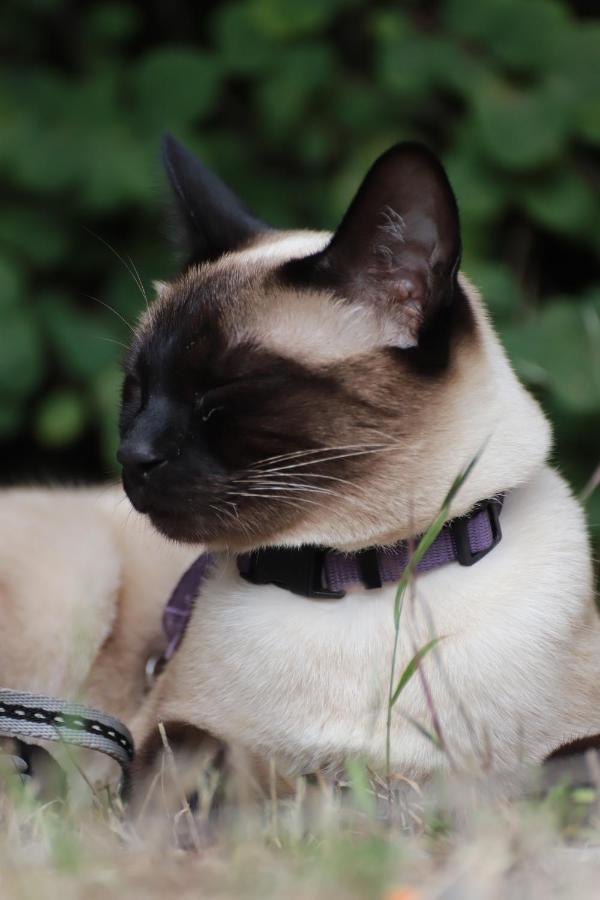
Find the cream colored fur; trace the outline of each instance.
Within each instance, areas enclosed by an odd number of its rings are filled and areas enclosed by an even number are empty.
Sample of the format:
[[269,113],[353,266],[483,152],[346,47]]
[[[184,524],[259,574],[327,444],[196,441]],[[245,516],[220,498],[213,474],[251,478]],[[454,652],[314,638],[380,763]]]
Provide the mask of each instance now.
[[[418,732],[408,717],[431,729],[431,717],[420,680],[414,677],[398,704],[393,718],[392,755],[394,770],[412,778],[422,778],[449,759],[462,766],[477,764],[505,770],[520,761],[539,761],[554,748],[576,736],[600,730],[600,710],[594,700],[600,664],[600,629],[592,606],[588,558],[581,512],[559,477],[546,467],[509,497],[502,515],[505,537],[499,548],[470,570],[453,565],[420,576],[403,610],[398,675],[416,650],[434,635],[446,638],[422,667],[449,753],[440,755]],[[393,587],[374,592],[355,591],[340,601],[308,601],[269,587],[247,586],[235,574],[232,563],[225,560],[202,595],[183,644],[137,726],[143,736],[156,719],[188,722],[266,755],[275,754],[286,772],[311,771],[318,767],[340,766],[346,754],[355,752],[382,766],[385,754],[385,710],[391,660]],[[586,644],[595,646],[595,658],[587,659]]]
[[[377,591],[350,590],[343,600],[314,602],[274,588],[248,585],[237,575],[233,559],[224,552],[199,598],[183,644],[141,707],[145,658],[160,644],[160,609],[174,583],[198,550],[178,547],[158,537],[115,490],[6,492],[0,506],[1,683],[81,697],[129,720],[142,744],[160,720],[189,723],[266,756],[275,755],[284,771],[293,773],[340,767],[348,754],[359,754],[382,766],[385,754],[385,716],[393,634],[394,586]],[[346,548],[388,543],[422,530],[432,519],[454,475],[483,447],[480,461],[454,502],[451,515],[463,513],[481,498],[509,490],[502,516],[503,542],[472,569],[452,564],[418,577],[402,611],[397,676],[418,648],[433,636],[445,637],[406,689],[394,710],[391,745],[393,769],[409,777],[424,778],[438,765],[485,765],[504,770],[521,760],[540,761],[550,750],[575,737],[600,731],[600,626],[593,603],[590,558],[582,511],[559,476],[547,466],[550,430],[539,408],[516,380],[474,289],[465,282],[476,315],[479,338],[477,351],[466,352],[441,404],[431,410],[422,432],[403,458],[403,470],[390,458],[385,497],[378,495],[369,514],[356,515],[356,498],[339,498],[335,524],[316,513],[279,539],[288,544],[311,542]],[[440,754],[412,722],[433,730],[427,687],[447,749]],[[331,339],[331,319],[311,308],[311,328],[322,344]],[[286,328],[276,318],[269,338],[277,347]],[[280,252],[307,252],[311,237]]]
[[167,543],[131,506],[117,486],[108,488],[66,489],[21,488],[2,491],[0,506],[0,685],[87,701],[129,721],[137,711],[147,688],[144,671],[147,656],[162,649],[160,620],[165,599],[182,572],[196,554],[192,548]]

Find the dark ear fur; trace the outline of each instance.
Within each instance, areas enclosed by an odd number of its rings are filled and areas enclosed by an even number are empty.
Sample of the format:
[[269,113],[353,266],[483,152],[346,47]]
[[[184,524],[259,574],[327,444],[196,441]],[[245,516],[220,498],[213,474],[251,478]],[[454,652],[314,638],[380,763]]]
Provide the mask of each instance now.
[[283,274],[300,286],[304,284],[328,287],[351,301],[377,304],[394,325],[397,335],[397,346],[404,348],[416,347],[437,312],[449,307],[459,289],[456,282],[460,257],[460,233],[457,204],[443,167],[431,151],[418,143],[397,144],[379,157],[369,171],[328,246],[318,254],[288,263]]
[[162,140],[162,161],[173,191],[177,243],[184,252],[188,263],[198,263],[215,259],[225,253],[242,247],[258,233],[269,230],[267,226],[251,214],[231,190],[214,174],[209,170],[182,144],[169,133],[165,133]]

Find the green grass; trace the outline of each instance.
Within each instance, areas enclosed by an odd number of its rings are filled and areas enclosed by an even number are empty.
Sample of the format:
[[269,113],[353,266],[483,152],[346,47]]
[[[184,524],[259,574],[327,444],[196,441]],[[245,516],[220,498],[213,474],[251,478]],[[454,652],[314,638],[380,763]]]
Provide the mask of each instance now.
[[[596,897],[600,874],[600,819],[595,790],[568,792],[558,786],[541,800],[507,803],[481,798],[466,804],[465,786],[444,778],[429,797],[408,786],[389,797],[386,787],[355,763],[345,787],[300,780],[287,800],[239,807],[214,827],[201,814],[195,822],[200,841],[196,849],[181,850],[174,837],[186,844],[186,822],[182,807],[174,813],[158,810],[146,822],[129,824],[111,804],[37,804],[31,792],[4,778],[0,801],[0,897],[5,898],[59,898],[166,897],[241,898],[251,900],[281,898],[414,900],[424,898]],[[168,765],[163,771],[165,796],[179,791]]]

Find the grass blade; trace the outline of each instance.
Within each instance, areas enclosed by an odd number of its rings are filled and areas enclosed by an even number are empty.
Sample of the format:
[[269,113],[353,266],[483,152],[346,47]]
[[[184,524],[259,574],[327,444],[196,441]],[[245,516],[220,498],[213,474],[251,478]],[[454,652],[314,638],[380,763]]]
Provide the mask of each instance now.
[[394,625],[394,636],[389,684],[386,726],[386,772],[389,783],[391,773],[390,769],[391,761],[391,722],[395,691],[394,686],[396,662],[399,638],[400,618],[405,592],[413,577],[417,566],[440,532],[448,518],[451,503],[459,490],[471,473],[481,456],[487,444],[487,439],[480,449],[460,473],[456,476],[445,497],[434,521],[420,539],[411,556],[399,581],[394,601],[393,617]]
[[393,706],[397,701],[402,691],[406,685],[411,679],[416,672],[422,660],[440,641],[444,639],[444,636],[434,638],[428,642],[416,652],[405,668],[400,678],[397,686],[390,700],[390,705]]
[[423,737],[434,745],[438,750],[443,751],[443,746],[436,735],[430,731],[417,720],[412,717],[407,715],[405,718]]

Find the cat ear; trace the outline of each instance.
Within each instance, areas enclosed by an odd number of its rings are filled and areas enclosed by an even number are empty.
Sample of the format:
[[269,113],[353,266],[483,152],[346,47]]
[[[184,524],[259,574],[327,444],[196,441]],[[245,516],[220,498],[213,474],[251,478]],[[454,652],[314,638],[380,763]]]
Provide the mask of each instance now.
[[190,263],[214,260],[226,252],[241,248],[260,232],[266,231],[270,228],[248,211],[234,193],[213,173],[202,164],[189,150],[169,133],[165,133],[162,140],[161,152],[163,164],[173,192],[177,244],[182,248]]
[[402,143],[393,147],[376,160],[359,189],[336,232],[326,248],[314,256],[289,263],[287,274],[299,283],[307,280],[317,286],[328,287],[351,301],[377,304],[392,323],[395,344],[404,348],[418,346],[421,331],[439,308],[450,305],[455,292],[461,245],[457,204],[443,167],[431,151],[417,143]]

